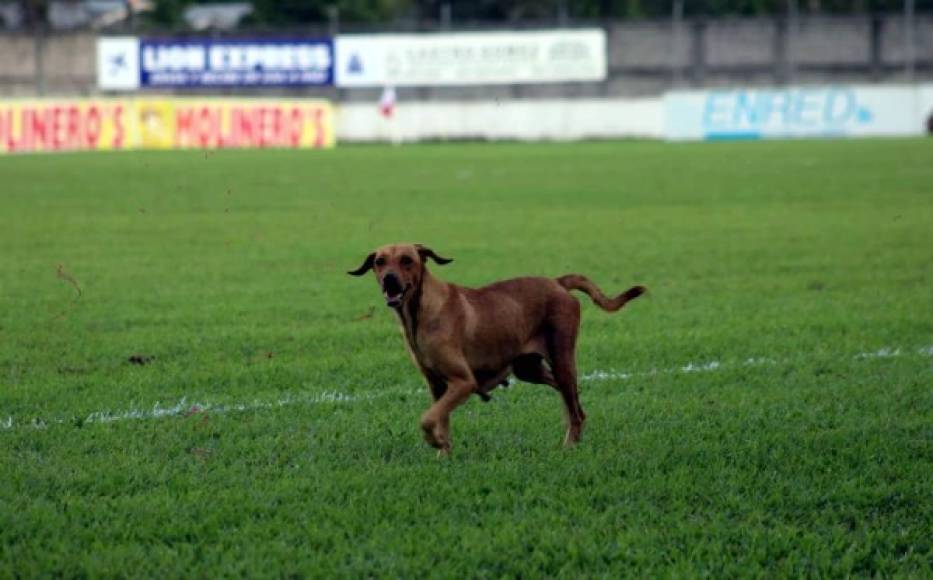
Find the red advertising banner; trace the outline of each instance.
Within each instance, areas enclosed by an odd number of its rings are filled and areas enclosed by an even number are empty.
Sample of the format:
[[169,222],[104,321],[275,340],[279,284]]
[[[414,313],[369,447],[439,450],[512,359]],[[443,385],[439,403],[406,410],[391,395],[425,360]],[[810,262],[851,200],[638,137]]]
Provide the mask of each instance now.
[[325,148],[334,146],[333,108],[327,101],[307,100],[162,98],[146,99],[21,100],[0,101],[0,153],[138,149],[235,148]]
[[22,152],[125,149],[127,145],[127,104],[119,101],[0,101],[0,152]]

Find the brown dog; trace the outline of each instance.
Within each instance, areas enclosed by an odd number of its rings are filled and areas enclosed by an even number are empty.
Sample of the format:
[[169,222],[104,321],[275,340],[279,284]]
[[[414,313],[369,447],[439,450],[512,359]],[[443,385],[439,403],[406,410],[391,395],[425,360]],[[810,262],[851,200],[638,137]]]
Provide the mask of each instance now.
[[586,293],[605,311],[613,312],[646,291],[643,286],[635,286],[612,299],[606,297],[596,285],[582,275],[572,274],[557,278],[525,277],[502,281],[477,289],[471,289],[444,282],[431,275],[427,268],[428,258],[442,265],[453,261],[436,255],[431,249],[415,244],[397,244],[384,246],[369,254],[361,266],[348,274],[360,276],[373,269],[388,306],[394,309],[399,319],[411,358],[426,379],[434,402],[420,420],[425,439],[443,454],[450,451],[449,417],[452,411],[475,393],[488,401],[490,391],[500,384],[506,384],[510,373],[525,382],[549,385],[560,392],[566,409],[567,427],[564,443],[569,446],[579,441],[585,418],[578,396],[575,345],[580,323],[580,304],[568,291],[580,290]]

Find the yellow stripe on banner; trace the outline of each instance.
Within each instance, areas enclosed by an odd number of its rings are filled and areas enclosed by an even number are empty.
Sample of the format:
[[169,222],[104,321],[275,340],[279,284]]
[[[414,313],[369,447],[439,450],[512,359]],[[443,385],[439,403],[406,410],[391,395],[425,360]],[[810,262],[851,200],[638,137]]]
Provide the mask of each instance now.
[[329,148],[335,145],[333,107],[329,102],[320,100],[223,99],[217,98],[138,98],[132,99],[61,100],[0,100],[0,153],[90,150],[202,148]]

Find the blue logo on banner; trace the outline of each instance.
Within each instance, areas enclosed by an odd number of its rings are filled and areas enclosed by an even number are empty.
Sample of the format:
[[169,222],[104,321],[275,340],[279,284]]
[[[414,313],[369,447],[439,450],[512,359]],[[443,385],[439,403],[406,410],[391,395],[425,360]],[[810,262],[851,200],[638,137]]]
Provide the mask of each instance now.
[[118,54],[110,55],[107,59],[110,75],[117,74],[128,66],[127,57],[125,51]]
[[285,40],[281,39],[243,40],[166,40],[140,39],[140,78],[142,87],[247,87],[280,86],[316,86],[333,84],[333,42],[329,39]]
[[356,52],[351,57],[349,61],[347,69],[348,73],[353,74],[361,74],[363,71],[363,66],[362,61],[360,57]]
[[808,89],[782,90],[742,90],[710,92],[706,98],[703,110],[702,125],[706,139],[754,139],[766,136],[819,135],[826,136],[844,134],[854,125],[870,124],[874,118],[873,112],[859,103],[855,91],[850,88]]

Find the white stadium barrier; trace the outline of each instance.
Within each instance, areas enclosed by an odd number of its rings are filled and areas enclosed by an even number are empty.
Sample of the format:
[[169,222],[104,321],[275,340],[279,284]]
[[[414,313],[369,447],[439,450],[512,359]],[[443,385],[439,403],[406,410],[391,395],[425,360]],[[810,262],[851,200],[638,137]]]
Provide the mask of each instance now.
[[336,124],[337,142],[410,142],[440,140],[481,140],[560,141],[588,139],[634,138],[662,138],[664,126],[662,97],[635,99],[516,100],[492,102],[401,102],[391,117],[383,117],[375,104],[346,104],[338,106]]
[[919,107],[919,113],[922,118],[926,120],[928,132],[933,133],[933,85],[925,85],[920,88]]
[[670,140],[732,140],[741,139],[915,136],[924,134],[933,99],[928,96],[933,90],[933,85],[866,85],[862,86],[806,86],[760,89],[732,88],[702,91],[672,92],[665,95],[665,137]]
[[675,140],[718,140],[918,136],[924,134],[933,111],[933,85],[871,86],[806,86],[764,89],[728,88],[714,90],[673,92],[660,97],[633,99],[515,100],[486,102],[400,102],[392,117],[383,117],[375,104],[348,104],[339,106],[336,121],[338,142],[411,142],[441,140],[480,140],[563,141],[587,139],[648,138]]
[[441,140],[477,140],[564,141],[585,139],[650,138],[674,140],[712,140],[916,136],[924,134],[933,111],[933,85],[897,86],[807,86],[765,89],[730,88],[717,90],[673,92],[660,97],[630,99],[518,100],[483,102],[401,102],[391,117],[383,117],[376,105],[355,103],[339,106],[336,119],[337,142],[411,142]]

